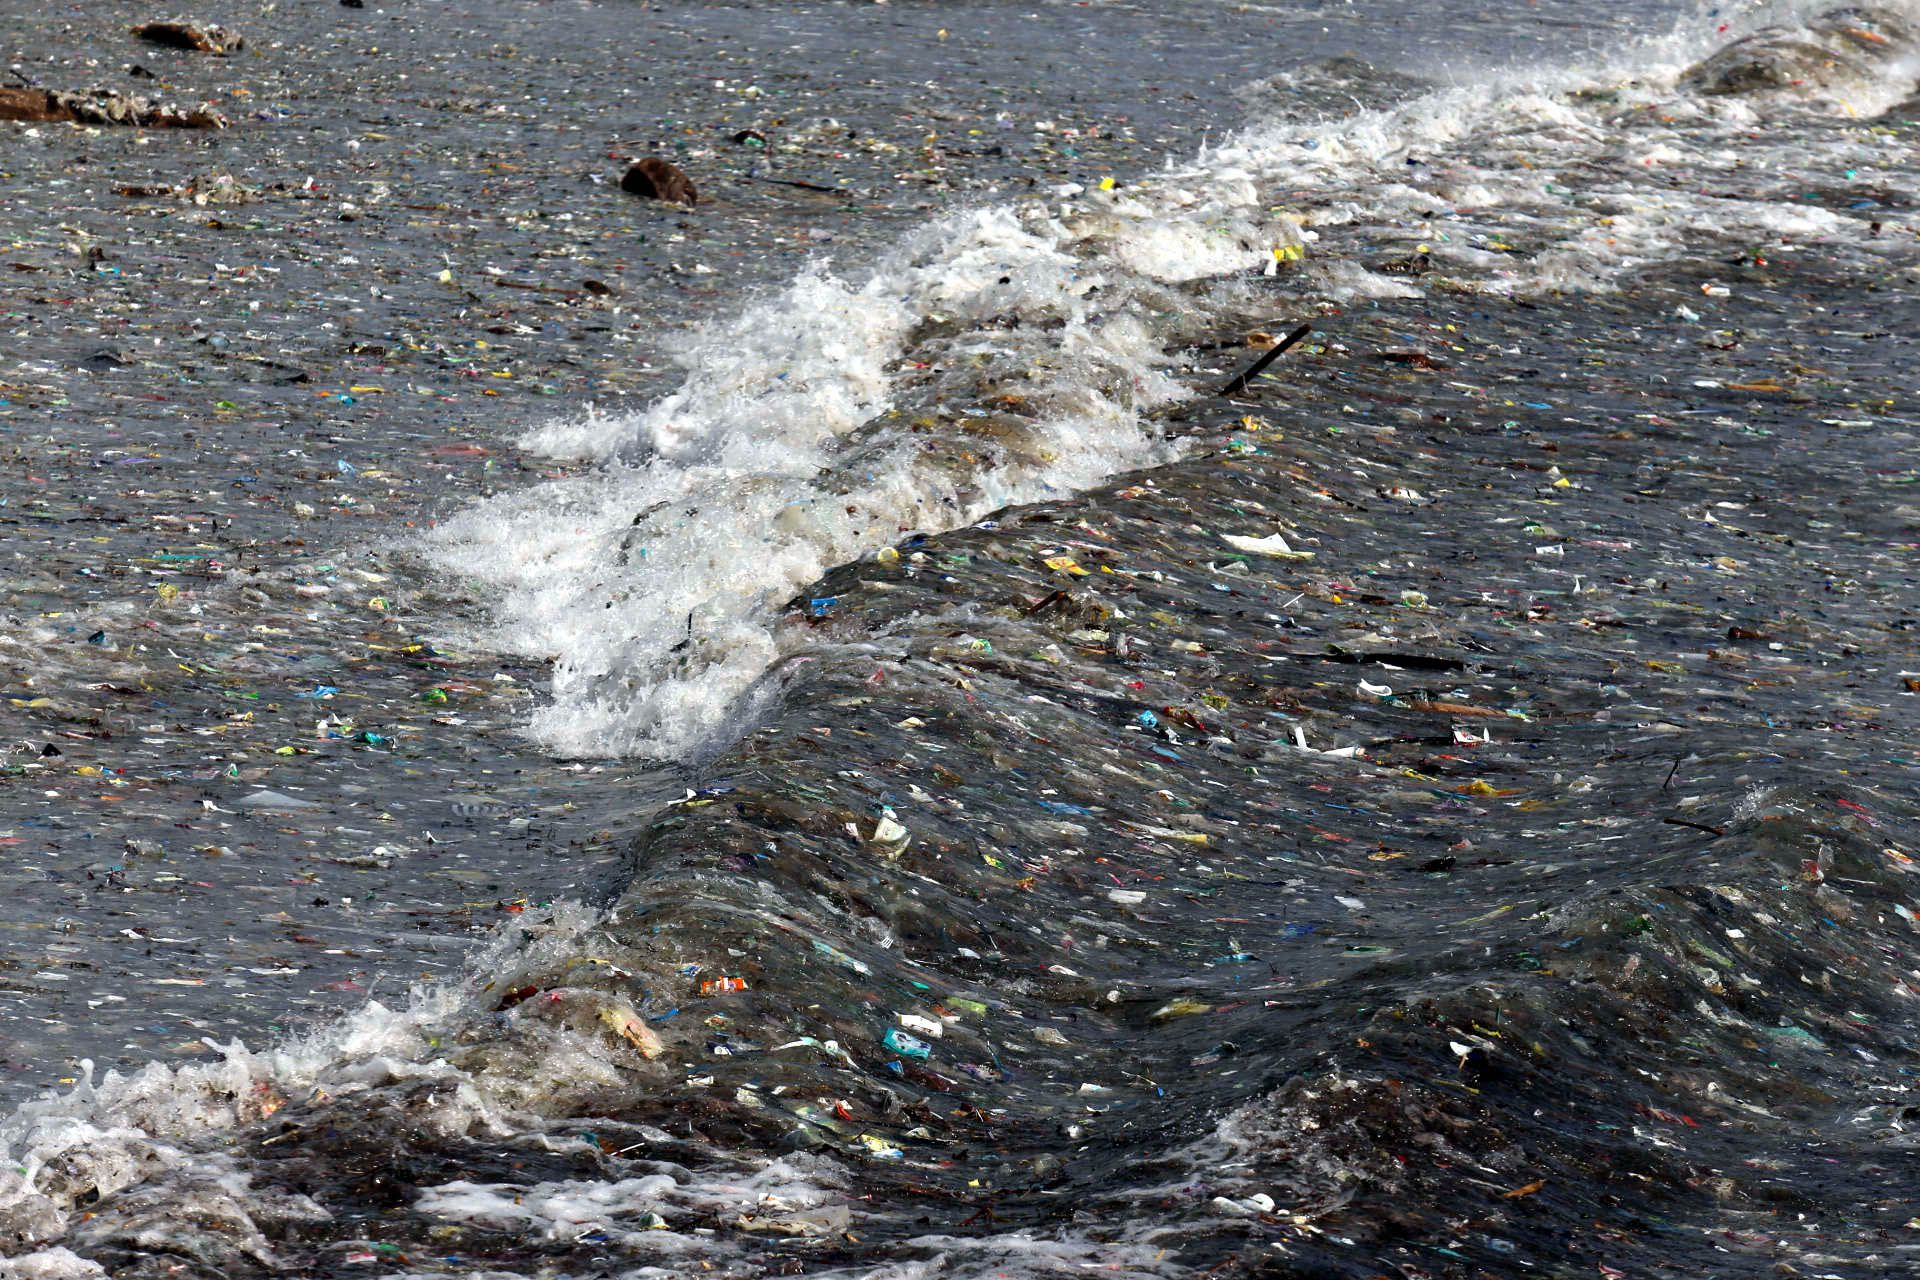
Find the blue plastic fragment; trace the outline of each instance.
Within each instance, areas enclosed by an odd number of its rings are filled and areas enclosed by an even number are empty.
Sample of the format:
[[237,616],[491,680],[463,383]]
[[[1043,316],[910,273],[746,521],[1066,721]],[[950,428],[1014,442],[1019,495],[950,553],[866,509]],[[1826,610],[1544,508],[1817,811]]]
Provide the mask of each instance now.
[[889,1050],[917,1060],[926,1060],[931,1055],[931,1046],[926,1042],[897,1029],[888,1029],[883,1038],[883,1043]]

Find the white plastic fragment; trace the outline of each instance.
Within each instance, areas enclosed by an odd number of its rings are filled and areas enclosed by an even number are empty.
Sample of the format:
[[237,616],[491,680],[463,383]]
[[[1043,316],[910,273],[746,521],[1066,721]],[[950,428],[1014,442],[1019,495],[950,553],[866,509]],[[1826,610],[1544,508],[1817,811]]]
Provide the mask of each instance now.
[[1312,559],[1315,552],[1293,550],[1281,534],[1276,533],[1263,538],[1233,534],[1223,535],[1225,541],[1236,549],[1245,552],[1278,558],[1296,560]]
[[939,1020],[911,1013],[902,1013],[897,1016],[900,1023],[906,1029],[933,1039],[943,1038],[945,1026]]

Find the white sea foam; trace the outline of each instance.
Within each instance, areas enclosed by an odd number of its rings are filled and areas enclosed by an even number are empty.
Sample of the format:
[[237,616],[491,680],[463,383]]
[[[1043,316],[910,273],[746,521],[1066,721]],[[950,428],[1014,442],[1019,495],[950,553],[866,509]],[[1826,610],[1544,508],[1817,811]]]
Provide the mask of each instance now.
[[0,1259],[0,1280],[92,1280],[106,1275],[105,1269],[98,1264],[82,1258],[63,1246],[34,1251],[8,1259]]
[[[921,230],[858,287],[809,273],[784,294],[705,336],[682,388],[635,418],[605,421],[601,454],[637,449],[639,457],[493,501],[463,513],[436,532],[429,545],[440,564],[500,594],[501,639],[513,648],[556,658],[552,705],[535,720],[535,735],[560,754],[668,753],[691,746],[778,655],[774,621],[783,602],[830,567],[897,541],[904,531],[951,528],[999,507],[1090,484],[1115,470],[1169,456],[1142,424],[1142,414],[1181,393],[1164,372],[1159,333],[1125,306],[1137,277],[1068,252],[1075,233],[1038,209],[959,213]],[[951,330],[937,358],[989,375],[1040,415],[1012,446],[1002,437],[971,447],[998,454],[994,467],[941,463],[911,431],[855,437],[856,430],[915,388],[937,399],[946,369],[903,366],[913,331],[927,325]],[[1046,334],[1044,343],[987,322],[1010,316]],[[556,437],[574,453],[587,451],[574,427]],[[1151,263],[1173,251],[1145,244],[1139,254]]]
[[1097,1275],[1118,1280],[1161,1280],[1190,1273],[1171,1250],[1133,1241],[1131,1228],[1119,1240],[1098,1239],[1072,1232],[1006,1231],[987,1236],[926,1235],[906,1242],[911,1248],[927,1251],[928,1257],[873,1266],[859,1266],[820,1273],[824,1280],[1046,1280],[1051,1277]]
[[690,1253],[711,1259],[716,1242],[693,1232],[707,1224],[722,1224],[749,1235],[806,1237],[836,1234],[850,1224],[845,1169],[830,1159],[803,1154],[768,1160],[740,1176],[657,1173],[614,1181],[567,1180],[526,1184],[484,1184],[461,1180],[423,1189],[414,1207],[428,1217],[501,1228],[556,1241],[569,1241],[597,1233],[625,1253],[656,1257]]
[[[1702,194],[1668,180],[1668,172],[1717,173],[1751,153],[1754,108],[1739,99],[1694,100],[1675,88],[1681,69],[1727,38],[1720,22],[1698,21],[1605,67],[1539,71],[1446,90],[1334,123],[1249,129],[1187,164],[1112,193],[1069,188],[1043,203],[955,212],[912,234],[857,281],[810,270],[782,293],[702,332],[682,350],[683,384],[642,413],[575,418],[529,432],[525,448],[601,463],[593,472],[488,501],[457,516],[427,539],[431,558],[495,603],[493,644],[555,661],[550,700],[530,725],[534,738],[560,755],[681,755],[724,732],[728,710],[783,654],[782,606],[824,571],[917,532],[962,526],[1001,506],[1088,486],[1118,471],[1171,457],[1147,415],[1186,394],[1165,353],[1169,343],[1231,317],[1244,293],[1229,287],[1210,299],[1198,282],[1239,279],[1304,246],[1311,260],[1292,305],[1417,294],[1422,284],[1367,267],[1356,255],[1367,243],[1420,247],[1438,279],[1497,294],[1600,291],[1712,227],[1728,236],[1791,237],[1849,234],[1843,218]],[[959,435],[961,411],[1014,388],[1038,417],[1017,446]],[[933,412],[938,437],[871,423],[893,410]],[[1816,5],[1750,6],[1741,30],[1815,9]],[[944,450],[974,457],[969,465],[931,466],[928,454]]]
[[[27,1242],[59,1238],[79,1200],[103,1197],[164,1175],[190,1176],[211,1188],[207,1195],[239,1204],[232,1187],[223,1186],[220,1162],[191,1147],[197,1137],[271,1115],[292,1098],[320,1095],[339,1097],[399,1081],[439,1081],[448,1087],[437,1117],[449,1132],[511,1129],[499,1100],[433,1051],[436,1032],[470,1008],[470,994],[456,983],[417,985],[406,1008],[393,1009],[374,1001],[309,1036],[256,1051],[239,1041],[210,1045],[218,1060],[179,1066],[152,1063],[130,1076],[108,1071],[97,1083],[90,1074],[66,1094],[51,1093],[25,1103],[0,1123],[0,1233]],[[582,908],[561,904],[533,944],[524,942],[525,926],[500,934],[468,968],[476,980],[495,980],[576,950],[578,937],[599,918]]]

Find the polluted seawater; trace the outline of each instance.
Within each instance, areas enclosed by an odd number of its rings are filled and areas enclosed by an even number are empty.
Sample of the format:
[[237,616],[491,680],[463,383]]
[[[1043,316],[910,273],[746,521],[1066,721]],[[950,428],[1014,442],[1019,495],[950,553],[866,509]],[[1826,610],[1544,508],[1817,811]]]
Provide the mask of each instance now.
[[[434,643],[554,672],[520,722],[555,762],[671,761],[674,797],[647,808],[587,903],[527,904],[453,977],[366,1006],[299,1039],[96,1079],[23,1105],[1,1124],[0,1223],[39,1274],[968,1276],[1902,1274],[1920,1258],[1920,1228],[1898,1187],[1910,1138],[1916,911],[1916,421],[1911,389],[1920,115],[1906,62],[1709,93],[1697,73],[1765,27],[1894,35],[1911,11],[1777,5],[1662,13],[1645,42],[1457,86],[1304,58],[1246,96],[1313,103],[1299,119],[1271,112],[1163,167],[943,212],[852,263],[817,264],[690,333],[680,382],[640,411],[555,414],[526,441],[570,469],[478,501],[384,555],[380,567],[490,607],[452,615]],[[1242,389],[1215,394],[1300,322],[1313,330]],[[1382,102],[1328,106],[1377,79]]]

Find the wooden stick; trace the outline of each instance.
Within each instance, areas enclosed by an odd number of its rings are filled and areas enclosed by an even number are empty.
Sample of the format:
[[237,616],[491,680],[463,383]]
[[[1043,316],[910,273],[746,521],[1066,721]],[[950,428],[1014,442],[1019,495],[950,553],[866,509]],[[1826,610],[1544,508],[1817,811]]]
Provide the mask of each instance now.
[[755,174],[750,176],[757,180],[768,183],[792,187],[812,192],[840,195],[851,198],[855,194],[844,188],[798,179],[779,178],[766,175]]
[[1667,824],[1698,830],[1719,837],[1724,837],[1726,833],[1725,829],[1674,817],[1666,817],[1661,820]]
[[1271,349],[1259,357],[1251,366],[1220,389],[1216,394],[1223,397],[1231,396],[1246,389],[1251,381],[1274,361],[1311,332],[1311,325],[1303,323],[1290,332]]

